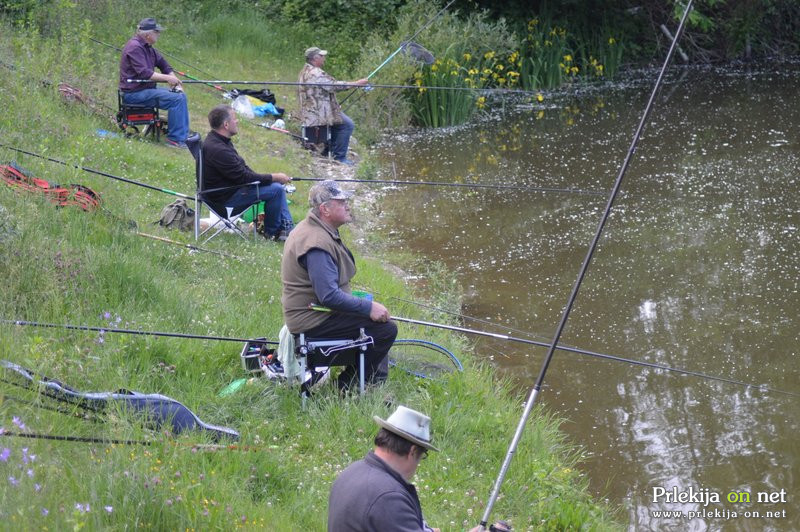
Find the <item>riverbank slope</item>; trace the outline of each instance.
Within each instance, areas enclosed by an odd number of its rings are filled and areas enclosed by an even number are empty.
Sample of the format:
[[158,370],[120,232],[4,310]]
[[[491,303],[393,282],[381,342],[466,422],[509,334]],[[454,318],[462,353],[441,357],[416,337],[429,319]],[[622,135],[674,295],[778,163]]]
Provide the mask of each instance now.
[[[243,374],[239,359],[240,343],[1,325],[0,357],[85,391],[126,389],[167,395],[187,405],[205,421],[234,428],[242,434],[239,443],[212,447],[200,433],[185,433],[179,439],[145,429],[134,417],[113,408],[97,421],[40,408],[52,404],[46,398],[3,382],[0,395],[0,458],[3,529],[50,528],[257,529],[324,530],[328,491],[335,474],[368,451],[376,429],[371,416],[387,416],[398,403],[430,413],[435,441],[442,450],[424,463],[415,479],[428,522],[445,530],[466,530],[477,524],[522,408],[508,384],[468,351],[465,341],[439,331],[401,326],[400,336],[434,341],[453,349],[465,364],[465,371],[440,381],[422,380],[394,371],[387,385],[360,398],[342,398],[326,387],[301,411],[297,390],[259,378],[225,398],[217,393]],[[0,187],[0,271],[3,277],[0,317],[42,322],[233,337],[276,337],[281,324],[279,267],[281,246],[264,241],[250,243],[225,235],[207,246],[236,258],[201,252],[136,235],[138,231],[188,244],[191,236],[151,225],[175,195],[129,184],[2,148],[2,161],[14,160],[37,176],[59,183],[80,183],[100,193],[102,209],[92,212],[55,207],[43,197]],[[53,11],[49,28],[3,26],[0,49],[5,75],[0,81],[1,143],[191,196],[194,188],[194,163],[189,153],[118,135],[109,117],[114,111],[117,52],[91,39],[121,46],[129,36],[143,5],[97,3],[109,16],[104,25],[65,4]],[[558,430],[559,421],[537,407],[520,445],[492,517],[509,518],[517,529],[614,529],[608,508],[587,496],[586,482],[574,468],[580,454]],[[301,65],[301,52],[313,37],[277,28],[265,38],[275,45],[259,52],[233,42],[266,22],[228,15],[191,22],[164,6],[155,9],[166,27],[158,46],[184,60],[234,79],[293,79]],[[287,136],[243,124],[236,146],[254,168],[300,176],[313,172],[311,157]],[[358,284],[389,304],[394,314],[441,321],[447,318],[394,298],[422,301],[458,297],[450,283],[434,283],[437,293],[415,293],[385,269],[380,260],[359,258]],[[222,100],[218,89],[194,84],[188,88],[192,129],[206,133],[205,113]],[[152,441],[146,446],[9,437],[9,432],[85,438]],[[64,103],[56,87],[62,80],[82,90],[85,102]],[[296,220],[303,216],[308,183],[299,182],[291,208]],[[292,109],[292,91],[277,89],[278,105]]]

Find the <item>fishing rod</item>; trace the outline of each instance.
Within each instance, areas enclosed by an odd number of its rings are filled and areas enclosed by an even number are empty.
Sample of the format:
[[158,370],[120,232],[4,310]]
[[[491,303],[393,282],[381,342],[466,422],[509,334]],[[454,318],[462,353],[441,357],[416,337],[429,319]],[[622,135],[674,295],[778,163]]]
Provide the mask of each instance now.
[[145,331],[108,327],[97,327],[66,324],[59,324],[45,323],[21,320],[16,320],[0,319],[0,324],[6,324],[22,326],[29,326],[47,328],[56,328],[97,332],[106,333],[118,333],[147,336],[168,337],[187,339],[196,339],[233,342],[243,343],[277,345],[279,342],[262,339],[242,338],[213,336],[168,332]]
[[[462,91],[469,91],[481,93],[505,93],[510,94],[533,95],[540,94],[542,91],[532,91],[521,89],[493,88],[476,88],[452,86],[438,86],[416,85],[392,84],[374,84],[369,87],[374,88],[397,89],[414,89]],[[197,83],[208,84],[212,83],[221,85],[226,84],[249,85],[268,85],[291,86],[333,86],[353,88],[363,88],[363,86],[350,83],[312,82],[265,81],[237,80],[187,80],[182,83],[188,84]],[[130,78],[125,81],[132,83],[153,83],[153,80],[137,79]]]
[[[516,328],[500,323],[496,323],[489,320],[467,315],[462,313],[434,306],[398,296],[386,295],[386,298],[410,304],[433,311],[453,316],[465,321],[469,321],[479,323],[493,327],[497,327],[521,334],[536,337],[544,337],[544,335],[537,333]],[[381,293],[365,287],[364,291],[372,293],[377,296],[382,297]]]
[[262,123],[254,123],[254,125],[270,130],[286,134],[294,138],[307,142],[309,140],[306,136],[297,135],[285,129],[272,126],[267,124],[264,122]]
[[31,439],[40,439],[60,441],[78,442],[83,443],[96,443],[112,445],[143,445],[148,446],[153,444],[153,441],[139,440],[126,440],[110,439],[90,437],[65,436],[48,434],[44,434],[25,432],[19,432],[1,431],[0,436],[17,437]]
[[[771,388],[765,385],[758,385],[724,377],[716,376],[696,371],[643,361],[576,348],[559,343],[555,348],[559,350],[595,358],[620,362],[692,376],[714,381],[723,382],[768,392],[796,397],[800,397],[800,394]],[[551,343],[533,340],[468,328],[396,316],[392,315],[390,319],[396,321],[480,336],[541,347],[551,347]],[[348,313],[335,311],[318,305],[310,305],[309,309],[326,312]]]
[[333,179],[325,178],[293,177],[292,181],[328,181],[381,184],[404,185],[439,186],[448,187],[486,188],[493,189],[503,189],[527,191],[571,193],[593,195],[605,195],[604,191],[597,191],[567,188],[545,187],[534,187],[511,185],[476,183],[455,183],[431,181],[408,181],[388,180],[366,179]]
[[89,168],[69,163],[53,158],[0,143],[0,147],[4,148],[28,155],[36,157],[65,166],[74,168],[113,179],[164,193],[190,200],[195,200],[195,197],[184,194],[167,189],[154,186],[122,177],[107,173]]
[[[88,38],[94,42],[115,50],[121,53],[123,50],[118,47],[91,37]],[[185,77],[191,80],[199,81],[198,79],[184,72],[180,71],[176,69],[175,72],[180,75]],[[205,85],[224,92],[223,88],[209,83],[205,83]],[[208,75],[213,77],[213,75],[203,72],[196,68],[192,67],[204,74]],[[167,55],[165,52],[161,51],[162,55]],[[175,59],[179,61],[181,60]]]
[[500,489],[536,399],[540,391],[547,371],[577,296],[610,214],[616,197],[621,187],[622,182],[654,103],[667,69],[673,56],[689,15],[694,0],[689,0],[650,96],[612,189],[604,212],[600,220],[595,234],[581,267],[545,358],[536,381],[531,390],[521,417],[514,435],[479,524],[479,530],[486,529],[491,511],[500,493]]
[[210,253],[234,259],[242,260],[240,257],[222,252],[208,249],[180,242],[163,237],[140,232],[136,231],[136,235],[176,245],[187,248],[193,251],[198,251]]
[[[382,63],[371,73],[365,78],[368,80],[373,76],[387,64],[401,51],[419,35],[426,29],[448,9],[456,0],[452,0],[430,19],[410,38],[402,42],[398,48]],[[341,104],[345,104],[346,100],[355,92],[352,92],[343,98]]]
[[[168,53],[161,49],[158,51],[163,55],[169,57],[182,64],[205,75],[209,76],[214,77],[213,75],[174,56]],[[99,40],[92,37],[87,37],[92,41],[96,43],[107,47],[115,50],[122,53],[122,49],[116,46]],[[187,75],[181,72],[177,72],[181,75]]]

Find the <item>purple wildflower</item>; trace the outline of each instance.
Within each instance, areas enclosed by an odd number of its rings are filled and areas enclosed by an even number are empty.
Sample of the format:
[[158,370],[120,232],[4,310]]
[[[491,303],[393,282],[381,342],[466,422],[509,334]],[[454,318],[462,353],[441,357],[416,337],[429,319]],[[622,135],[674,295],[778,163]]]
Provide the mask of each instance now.
[[3,449],[0,453],[0,461],[7,462],[11,452],[9,448],[3,448]]
[[29,478],[32,478],[34,476],[34,472],[33,469],[28,469],[26,473]]
[[47,516],[49,514],[49,510],[45,508],[42,508],[41,511],[42,516]]
[[173,504],[173,503],[172,499],[168,499],[165,501],[165,505],[168,506],[172,506]]
[[37,483],[35,483],[34,485],[34,489],[37,493],[38,492],[41,490],[41,485]]
[[20,481],[13,476],[9,476],[8,479],[9,483],[13,486],[18,486]]
[[103,318],[107,320],[111,319],[111,313],[107,311],[103,313]]
[[109,505],[110,506],[104,506],[104,510],[108,513],[112,513],[113,511],[113,507]]
[[86,505],[80,503],[76,503],[75,506],[76,510],[77,510],[81,513],[87,513],[90,511],[90,507],[89,503],[84,504]]
[[24,423],[23,423],[19,417],[15,416],[12,418],[12,422],[20,429],[23,430],[26,428]]

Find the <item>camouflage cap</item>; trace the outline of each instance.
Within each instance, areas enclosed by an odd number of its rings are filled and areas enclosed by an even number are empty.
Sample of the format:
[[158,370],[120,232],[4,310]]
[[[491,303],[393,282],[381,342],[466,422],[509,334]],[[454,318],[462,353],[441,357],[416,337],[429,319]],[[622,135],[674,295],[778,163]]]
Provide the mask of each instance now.
[[309,59],[316,55],[322,55],[324,56],[328,54],[328,50],[323,50],[317,47],[312,47],[305,50],[305,59]]
[[337,182],[330,180],[326,180],[314,185],[309,191],[309,203],[312,208],[317,207],[330,200],[346,200],[353,196],[352,191],[342,189]]

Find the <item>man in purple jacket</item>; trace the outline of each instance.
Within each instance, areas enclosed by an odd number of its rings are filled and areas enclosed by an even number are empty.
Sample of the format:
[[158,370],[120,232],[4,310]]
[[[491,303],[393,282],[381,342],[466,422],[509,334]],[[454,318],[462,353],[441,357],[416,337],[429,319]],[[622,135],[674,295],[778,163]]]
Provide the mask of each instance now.
[[[122,51],[120,63],[119,88],[124,102],[131,105],[151,106],[168,111],[168,132],[166,142],[169,147],[186,148],[185,141],[189,132],[189,118],[186,94],[184,94],[181,81],[173,74],[173,69],[160,53],[153,47],[163,29],[152,17],[139,21],[136,34],[127,42]],[[166,82],[171,89],[157,88],[156,82]],[[143,80],[151,80],[147,83],[129,82],[128,79]],[[161,73],[155,71],[157,67]]]

